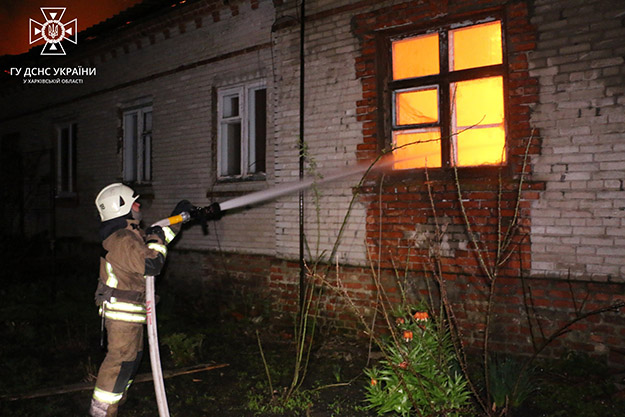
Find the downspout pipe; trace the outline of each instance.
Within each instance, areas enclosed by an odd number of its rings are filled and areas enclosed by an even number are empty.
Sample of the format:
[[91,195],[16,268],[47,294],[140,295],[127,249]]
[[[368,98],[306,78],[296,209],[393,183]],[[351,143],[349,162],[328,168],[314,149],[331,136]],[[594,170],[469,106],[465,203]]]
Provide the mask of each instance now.
[[[304,49],[305,39],[305,0],[301,0],[300,21],[300,83],[299,87],[300,91],[299,114],[299,181],[304,180],[306,151],[304,136],[305,91],[305,53]],[[305,290],[305,264],[304,260],[305,236],[305,231],[304,190],[299,191],[299,200],[298,204],[299,212],[299,307],[300,315],[303,310]]]

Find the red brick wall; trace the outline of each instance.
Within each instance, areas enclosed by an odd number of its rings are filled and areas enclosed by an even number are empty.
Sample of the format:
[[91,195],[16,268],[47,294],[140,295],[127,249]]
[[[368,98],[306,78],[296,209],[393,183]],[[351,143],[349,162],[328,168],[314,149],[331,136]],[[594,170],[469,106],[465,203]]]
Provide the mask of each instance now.
[[[527,5],[521,2],[503,6],[501,1],[457,2],[411,2],[355,16],[353,20],[354,33],[361,39],[361,54],[356,63],[356,71],[362,82],[362,99],[357,103],[359,117],[363,124],[363,142],[358,148],[360,159],[373,160],[386,144],[380,121],[381,87],[377,70],[381,57],[375,32],[404,25],[436,27],[437,23],[470,20],[472,14],[488,10],[503,14],[508,66],[507,104],[508,116],[508,166],[501,170],[460,169],[458,173],[464,208],[459,203],[456,176],[452,170],[433,172],[426,178],[423,173],[392,172],[387,178],[374,180],[372,185],[361,190],[368,205],[367,230],[368,242],[375,260],[380,252],[382,267],[391,267],[391,259],[408,262],[410,267],[422,269],[420,265],[427,261],[428,249],[414,251],[414,239],[421,230],[414,225],[428,225],[431,230],[436,220],[456,226],[464,225],[466,215],[481,243],[491,251],[496,249],[499,223],[504,226],[513,222],[515,215],[519,216],[518,249],[525,268],[530,268],[529,240],[519,238],[528,234],[531,216],[530,201],[537,198],[543,184],[525,181],[518,212],[516,208],[518,175],[523,169],[526,144],[531,140],[530,154],[538,153],[538,132],[532,132],[529,119],[530,105],[538,101],[538,81],[528,75],[527,52],[535,48],[535,33],[529,22]],[[455,242],[460,250],[451,252],[445,261],[445,272],[452,273],[462,272],[480,275],[475,255],[469,249],[471,242]],[[512,276],[518,275],[520,265],[518,260],[505,265],[505,273]],[[458,229],[457,238],[466,240]],[[531,175],[531,167],[528,163],[526,173]]]
[[[581,315],[625,301],[625,284],[611,284],[538,278],[517,277],[499,278],[496,285],[491,326],[491,346],[493,350],[513,353],[530,354],[553,334]],[[203,277],[212,277],[204,283],[216,298],[220,308],[239,318],[253,313],[256,303],[267,303],[276,316],[282,315],[290,320],[298,311],[299,289],[299,262],[257,255],[225,254],[212,253],[203,257]],[[319,306],[320,323],[327,328],[363,335],[364,326],[360,323],[354,308],[370,322],[377,294],[372,269],[368,267],[339,266],[339,284],[352,301],[327,286],[323,289]],[[582,319],[571,326],[566,333],[556,339],[542,352],[542,356],[559,357],[568,351],[575,350],[604,358],[611,365],[625,365],[625,349],[621,346],[625,334],[625,324],[619,312],[609,311]],[[484,315],[487,297],[483,278],[468,274],[455,273],[446,275],[445,287],[468,350],[479,350],[482,346],[485,326]],[[382,269],[380,277],[390,302],[398,302],[400,298],[396,277],[405,278],[405,293],[413,300],[426,297],[428,293],[423,274],[417,271]],[[332,286],[337,286],[336,267],[317,269]],[[437,288],[431,280],[429,288]],[[379,319],[378,327],[385,326]]]
[[[363,122],[363,142],[357,147],[360,160],[372,160],[388,147],[381,106],[383,86],[377,72],[380,67],[379,33],[398,26],[436,27],[437,23],[470,20],[473,14],[489,10],[503,15],[507,57],[507,126],[508,166],[501,170],[464,170],[432,173],[394,173],[382,178],[375,178],[361,190],[367,209],[367,242],[372,260],[388,270],[408,271],[418,280],[419,271],[436,271],[443,279],[468,346],[479,348],[483,341],[486,307],[491,284],[495,282],[491,347],[498,350],[530,353],[559,328],[581,314],[624,300],[622,284],[597,284],[581,281],[519,278],[531,270],[530,238],[531,202],[538,197],[545,184],[531,181],[531,164],[524,165],[525,146],[529,143],[529,156],[538,154],[540,147],[539,132],[530,126],[531,106],[538,102],[539,87],[537,79],[529,76],[528,53],[536,48],[536,29],[530,24],[528,6],[525,2],[475,1],[448,1],[442,2],[410,2],[355,16],[352,22],[354,34],[361,40],[361,54],[356,61],[356,72],[362,83],[362,99],[357,102],[359,119]],[[625,363],[625,351],[619,350],[625,327],[617,312],[590,317],[575,324],[572,332],[550,344],[545,354],[557,356],[569,348],[606,356],[611,363]],[[476,254],[474,242],[466,236],[467,223],[478,242],[485,265],[493,272],[501,239],[515,222],[510,256],[496,268],[496,281],[489,280]],[[519,194],[519,172],[527,173]],[[437,241],[437,224],[443,232]]]

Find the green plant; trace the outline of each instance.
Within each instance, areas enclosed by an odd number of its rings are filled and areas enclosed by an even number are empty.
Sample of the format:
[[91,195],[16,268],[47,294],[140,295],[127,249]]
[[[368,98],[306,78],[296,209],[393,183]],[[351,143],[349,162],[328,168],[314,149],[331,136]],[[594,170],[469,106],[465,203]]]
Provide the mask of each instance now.
[[396,318],[397,326],[389,337],[382,342],[381,347],[385,356],[376,367],[364,371],[370,379],[366,397],[369,409],[376,409],[379,415],[394,412],[404,416],[414,415],[439,416],[461,416],[468,407],[470,394],[466,381],[459,370],[448,332],[443,321],[434,322],[428,315],[421,306],[413,314],[414,308],[407,308],[405,313]]
[[316,395],[313,391],[300,390],[293,392],[288,397],[286,394],[286,387],[284,393],[275,392],[273,396],[269,397],[264,394],[268,388],[264,382],[259,382],[248,396],[247,408],[256,415],[279,414],[290,412],[301,412],[311,407]]
[[531,368],[523,369],[521,362],[509,357],[500,357],[493,354],[489,360],[488,376],[493,406],[493,410],[507,408],[514,409],[520,407],[525,401],[536,389],[535,379]]
[[169,347],[170,353],[173,361],[176,366],[180,366],[189,365],[196,362],[201,347],[205,337],[202,333],[197,333],[191,336],[184,333],[173,333],[164,337],[163,338],[163,343]]
[[341,374],[342,369],[340,364],[335,364],[334,363],[332,372],[336,383],[340,383],[342,379]]

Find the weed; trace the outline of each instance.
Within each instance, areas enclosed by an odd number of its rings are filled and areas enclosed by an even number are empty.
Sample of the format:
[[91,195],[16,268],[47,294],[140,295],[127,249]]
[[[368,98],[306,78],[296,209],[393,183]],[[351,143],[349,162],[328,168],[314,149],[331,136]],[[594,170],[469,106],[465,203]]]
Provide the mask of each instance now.
[[525,401],[536,389],[535,380],[533,376],[533,369],[529,368],[523,369],[520,361],[510,357],[500,357],[493,354],[489,360],[488,374],[493,406],[493,410],[506,408],[515,409],[521,406]]
[[298,390],[289,394],[289,390],[285,388],[282,392],[274,391],[271,398],[264,394],[268,388],[264,382],[259,382],[248,396],[247,408],[256,415],[292,413],[297,413],[302,412],[310,408],[317,397],[317,393],[312,391],[304,390]]
[[191,336],[184,333],[174,333],[163,337],[163,343],[169,347],[172,359],[176,366],[183,366],[192,364],[197,362],[200,350],[205,337],[203,333],[197,333]]
[[340,383],[342,379],[341,374],[342,369],[341,364],[337,364],[339,363],[333,365],[333,369],[332,372],[336,383]]
[[97,376],[98,370],[98,366],[92,361],[92,357],[88,356],[85,362],[81,360],[80,365],[84,372],[85,378],[84,376],[83,381],[88,382],[95,382]]

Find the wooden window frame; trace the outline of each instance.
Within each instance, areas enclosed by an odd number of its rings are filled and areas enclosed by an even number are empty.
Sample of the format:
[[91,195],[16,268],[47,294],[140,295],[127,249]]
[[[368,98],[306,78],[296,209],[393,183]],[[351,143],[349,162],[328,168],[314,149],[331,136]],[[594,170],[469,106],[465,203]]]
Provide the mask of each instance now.
[[[151,103],[144,105],[124,109],[122,113],[123,141],[123,181],[132,184],[151,184],[153,171],[152,163],[153,139],[153,111]],[[136,115],[137,119],[137,123],[136,130],[132,130],[133,138],[127,137],[130,132],[130,128],[127,124],[127,116]],[[152,128],[147,130],[144,125],[145,115],[150,112]],[[135,142],[133,155],[130,155],[127,148],[131,141]],[[149,146],[147,150],[145,145],[149,136]]]
[[[217,165],[217,177],[219,181],[246,180],[266,180],[266,167],[267,125],[267,98],[265,94],[265,126],[264,139],[265,153],[257,156],[252,148],[256,146],[257,137],[255,128],[256,124],[256,118],[259,112],[253,99],[253,95],[256,91],[263,90],[267,93],[267,88],[265,80],[258,80],[220,88],[216,92],[217,100]],[[238,174],[226,174],[228,161],[224,161],[223,136],[226,132],[225,127],[230,124],[240,124],[240,165]],[[224,116],[224,98],[236,95],[238,99],[238,114],[230,117]],[[261,169],[251,167],[262,159]],[[254,161],[250,161],[253,157]]]

